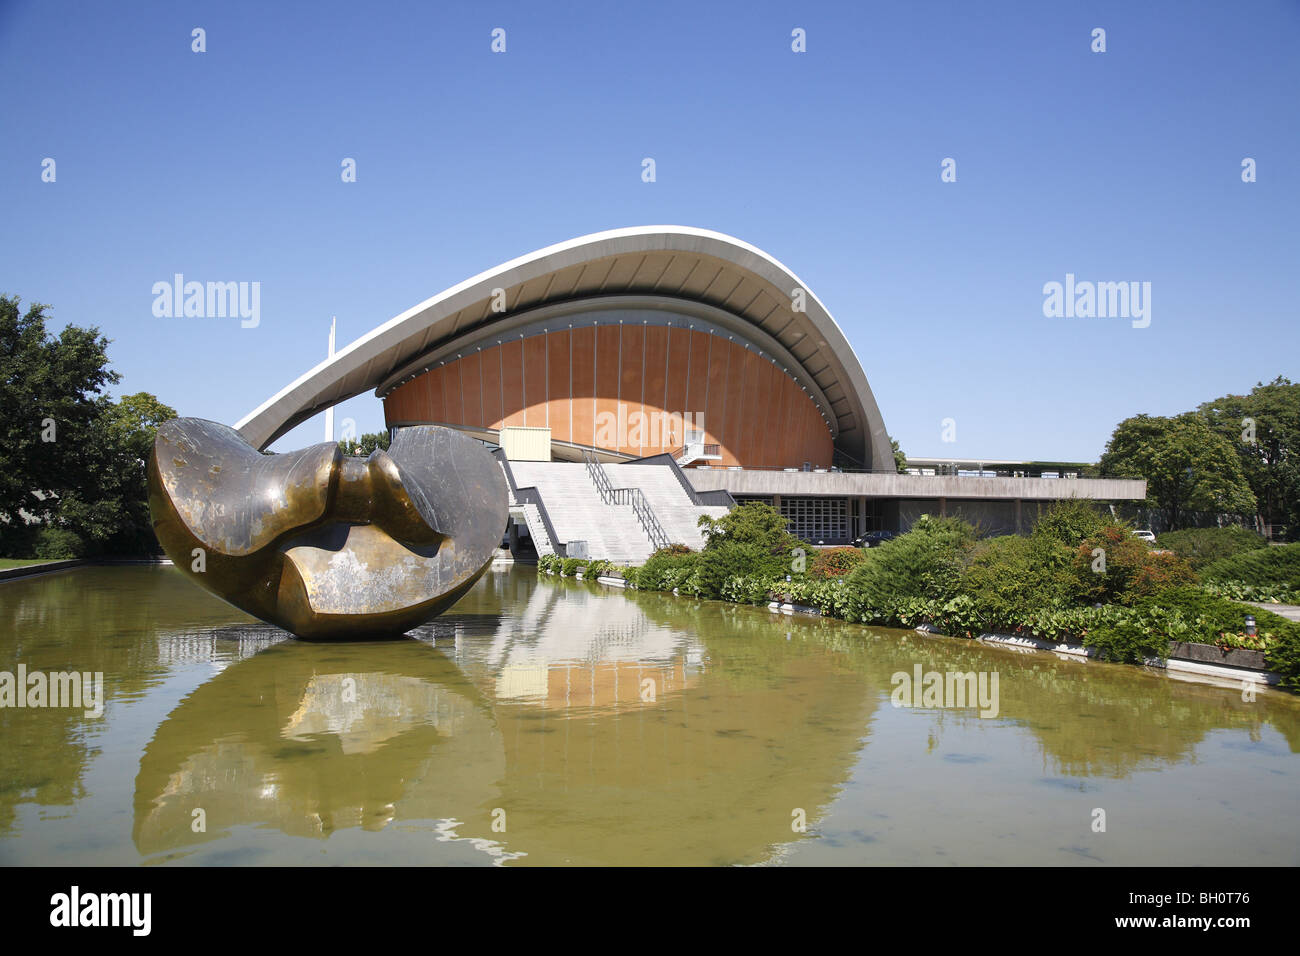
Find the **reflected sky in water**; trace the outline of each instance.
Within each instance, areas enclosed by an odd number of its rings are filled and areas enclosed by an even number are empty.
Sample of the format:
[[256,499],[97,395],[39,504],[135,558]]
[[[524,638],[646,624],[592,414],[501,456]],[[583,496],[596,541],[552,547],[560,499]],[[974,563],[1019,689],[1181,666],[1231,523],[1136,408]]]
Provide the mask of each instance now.
[[[631,864],[1138,864],[1299,864],[1300,701],[1272,691],[1246,703],[1235,690],[1177,682],[1157,673],[747,608],[536,577],[532,568],[491,570],[454,610],[402,640],[352,644],[306,644],[244,616],[164,567],[86,568],[0,585],[0,669],[103,671],[108,704],[100,720],[70,709],[0,709],[0,862],[84,864]],[[925,670],[997,672],[1000,714],[985,720],[973,709],[894,708],[890,701],[893,673]],[[1091,831],[1094,807],[1106,810],[1107,832]]]

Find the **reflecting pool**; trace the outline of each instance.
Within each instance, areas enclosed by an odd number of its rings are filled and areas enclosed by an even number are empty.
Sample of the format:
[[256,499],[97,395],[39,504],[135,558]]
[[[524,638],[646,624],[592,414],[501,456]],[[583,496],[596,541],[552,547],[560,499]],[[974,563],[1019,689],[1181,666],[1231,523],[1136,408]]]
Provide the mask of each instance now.
[[[103,673],[106,703],[99,718],[72,707],[0,708],[0,864],[630,864],[797,864],[1294,865],[1300,862],[1300,699],[1271,690],[1245,701],[1239,690],[1185,683],[1154,672],[658,594],[644,594],[537,575],[532,567],[492,569],[452,611],[403,640],[352,644],[307,644],[241,614],[164,566],[85,568],[0,584],[0,671]],[[996,674],[997,716],[981,717],[978,706],[895,706],[898,674]]]

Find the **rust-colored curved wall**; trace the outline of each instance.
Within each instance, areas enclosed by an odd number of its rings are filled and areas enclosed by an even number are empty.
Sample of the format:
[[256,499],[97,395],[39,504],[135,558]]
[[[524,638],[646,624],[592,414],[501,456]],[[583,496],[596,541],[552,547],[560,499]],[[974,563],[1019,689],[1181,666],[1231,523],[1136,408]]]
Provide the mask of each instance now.
[[776,365],[746,347],[716,334],[668,326],[610,324],[552,331],[484,348],[422,374],[393,390],[384,400],[387,424],[439,423],[490,428],[517,425],[550,427],[553,440],[610,449],[641,456],[673,451],[683,443],[681,418],[674,418],[669,436],[657,423],[664,413],[701,415],[706,442],[720,444],[722,457],[714,466],[800,467],[806,460],[821,468],[831,465],[833,443],[828,428],[808,394]]

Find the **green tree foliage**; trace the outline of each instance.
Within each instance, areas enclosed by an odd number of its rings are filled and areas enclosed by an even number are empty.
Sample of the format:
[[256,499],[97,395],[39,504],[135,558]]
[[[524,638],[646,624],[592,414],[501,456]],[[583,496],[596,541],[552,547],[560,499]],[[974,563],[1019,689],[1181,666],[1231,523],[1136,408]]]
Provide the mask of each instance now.
[[669,576],[680,569],[693,569],[698,565],[699,554],[680,544],[673,544],[658,550],[650,556],[640,569],[636,582],[638,586],[646,590],[659,590],[669,583]]
[[141,554],[157,551],[147,501],[147,462],[158,426],[176,416],[176,410],[158,401],[152,394],[142,392],[124,396],[116,403],[105,400],[97,426],[91,431],[85,462],[76,483],[60,491],[57,509],[57,521],[81,534],[92,552]]
[[707,542],[692,572],[684,581],[690,593],[715,598],[722,596],[722,590],[729,577],[752,575],[775,579],[799,572],[796,557],[806,563],[812,560],[813,549],[788,531],[788,519],[770,506],[759,503],[748,503],[734,508],[718,519],[703,515],[698,521]]
[[1056,503],[1038,519],[1032,534],[1036,539],[1053,541],[1073,549],[1086,539],[1099,535],[1103,529],[1115,523],[1109,513],[1103,513],[1095,502],[1079,499],[1065,499]]
[[907,473],[908,467],[906,455],[901,449],[899,442],[896,439],[890,438],[897,473]]
[[345,440],[338,442],[344,456],[368,458],[376,449],[388,450],[390,446],[390,433],[386,432],[368,433],[362,435],[359,440]]
[[1081,598],[1088,602],[1107,604],[1130,605],[1168,588],[1195,583],[1197,579],[1190,565],[1176,554],[1154,551],[1122,525],[1114,524],[1102,529],[1100,534],[1081,543],[1075,552],[1073,564]]
[[966,557],[975,544],[977,534],[973,526],[961,518],[953,517],[938,518],[923,515],[909,531],[871,550],[870,557],[848,576],[848,585],[860,593],[863,600],[870,607],[885,608],[900,600],[911,598],[938,598],[955,592]]
[[[147,393],[129,394],[116,403],[102,391],[120,379],[108,366],[107,341],[96,328],[65,327],[56,337],[46,330],[47,305],[33,304],[22,312],[18,297],[0,295],[0,552],[6,555],[78,556],[88,553],[147,551],[156,548],[147,511],[145,465],[157,425],[176,414]],[[29,525],[22,513],[40,519]]]
[[1142,415],[1126,419],[1117,426],[1099,463],[1100,471],[1103,477],[1144,477],[1148,483],[1147,505],[1164,510],[1172,529],[1180,528],[1190,512],[1201,511],[1238,514],[1253,514],[1256,506],[1255,496],[1246,480],[1237,452],[1228,440],[1211,429],[1204,418],[1193,412],[1170,418]]
[[1259,383],[1248,395],[1227,395],[1202,404],[1198,409],[1213,431],[1228,441],[1237,453],[1246,479],[1257,499],[1259,515],[1266,524],[1286,526],[1289,539],[1300,538],[1300,385],[1280,376],[1268,384]]
[[844,577],[868,558],[867,550],[854,547],[834,547],[817,551],[808,572],[813,578],[834,579]]
[[1221,582],[1236,581],[1259,587],[1264,586],[1282,587],[1293,591],[1300,590],[1300,542],[1247,551],[1215,561],[1205,566],[1202,573],[1207,581]]
[[1157,547],[1164,550],[1171,550],[1183,557],[1195,568],[1200,568],[1215,561],[1244,552],[1266,547],[1268,543],[1262,536],[1251,530],[1235,525],[1222,527],[1204,528],[1193,528],[1160,534],[1157,539]]
[[1049,533],[1027,537],[1008,535],[987,539],[974,546],[960,580],[959,590],[970,597],[979,613],[984,627],[991,628],[1004,621],[1012,620],[1025,608],[1051,609],[1072,606],[1082,599],[1082,590],[1073,566],[1074,550]]

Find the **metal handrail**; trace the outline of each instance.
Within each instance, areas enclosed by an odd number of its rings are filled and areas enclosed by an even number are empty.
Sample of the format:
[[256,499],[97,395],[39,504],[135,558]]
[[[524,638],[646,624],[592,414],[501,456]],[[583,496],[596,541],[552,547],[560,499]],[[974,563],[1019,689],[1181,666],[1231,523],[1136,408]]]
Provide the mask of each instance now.
[[597,488],[604,504],[613,504],[613,490],[608,477],[603,468],[592,453],[584,449],[582,455],[587,471]]
[[583,448],[582,456],[588,472],[597,488],[603,502],[607,505],[630,504],[655,550],[661,549],[669,544],[667,536],[647,499],[639,488],[632,487],[615,489],[603,467],[592,453]]
[[612,490],[616,504],[630,504],[655,550],[663,549],[670,543],[652,508],[640,488],[631,487]]
[[660,463],[670,469],[694,506],[724,506],[731,509],[736,503],[734,497],[724,489],[717,489],[701,492],[694,488],[686,476],[685,472],[670,453],[660,453],[637,460],[642,463]]
[[539,489],[534,485],[521,488],[517,483],[503,449],[498,449],[491,454],[502,464],[510,491],[519,505],[528,504],[536,506],[544,527],[549,538],[552,549],[563,557],[567,557],[567,544],[560,541],[545,505]]

